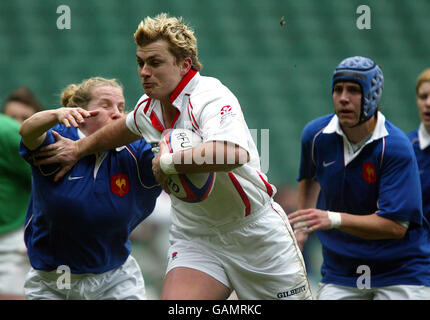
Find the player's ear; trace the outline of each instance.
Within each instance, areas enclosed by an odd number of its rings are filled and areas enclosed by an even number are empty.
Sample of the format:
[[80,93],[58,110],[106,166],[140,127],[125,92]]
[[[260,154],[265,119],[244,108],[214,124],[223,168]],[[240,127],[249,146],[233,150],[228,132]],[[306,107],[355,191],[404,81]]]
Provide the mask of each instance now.
[[192,66],[192,59],[189,57],[187,57],[183,59],[180,64],[181,70],[181,76],[182,76],[186,75],[191,68]]

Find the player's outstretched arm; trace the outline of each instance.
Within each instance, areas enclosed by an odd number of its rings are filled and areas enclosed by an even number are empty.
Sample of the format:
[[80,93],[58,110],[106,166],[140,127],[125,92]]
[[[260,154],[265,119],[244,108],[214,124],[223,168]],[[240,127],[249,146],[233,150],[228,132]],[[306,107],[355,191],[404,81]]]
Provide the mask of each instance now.
[[302,228],[306,228],[305,232],[309,233],[318,230],[327,230],[333,228],[337,228],[345,232],[364,239],[370,240],[393,239],[400,239],[405,235],[407,228],[397,222],[380,216],[376,213],[365,215],[357,215],[346,213],[334,212],[312,208],[308,209],[299,210],[289,215],[290,222],[294,225],[299,224]]
[[78,152],[79,159],[87,155],[112,149],[116,147],[123,146],[142,138],[141,136],[137,135],[130,131],[126,125],[126,120],[127,116],[125,115],[119,119],[112,122],[102,128],[89,136],[83,139],[77,140]]
[[55,163],[60,163],[62,168],[57,174],[54,181],[57,181],[63,177],[74,165],[78,160],[87,155],[108,150],[120,146],[128,144],[141,138],[140,136],[136,135],[129,130],[126,125],[126,116],[123,117],[110,123],[89,136],[77,141],[73,141],[63,138],[58,134],[53,136],[57,139],[56,143],[42,148],[40,152],[35,155],[39,158],[45,158],[35,162],[35,165],[41,165]]
[[85,123],[85,119],[96,115],[100,112],[96,110],[92,111],[88,111],[81,108],[67,108],[65,107],[52,110],[41,111],[31,116],[31,117],[24,121],[20,129],[20,135],[25,146],[31,150],[37,149],[44,141],[46,136],[46,132],[55,125],[59,123],[63,124],[68,128],[72,125],[77,128],[81,124]]

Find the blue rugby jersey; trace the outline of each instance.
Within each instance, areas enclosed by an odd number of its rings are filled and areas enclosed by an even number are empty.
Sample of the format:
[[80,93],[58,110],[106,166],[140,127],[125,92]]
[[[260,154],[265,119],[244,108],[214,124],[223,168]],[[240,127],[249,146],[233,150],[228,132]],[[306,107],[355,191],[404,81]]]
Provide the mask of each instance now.
[[[151,146],[142,139],[128,145],[97,155],[90,155],[83,158],[56,184],[53,180],[57,167],[52,165],[39,168],[32,165],[32,194],[26,217],[25,240],[31,264],[35,269],[49,271],[54,270],[60,265],[68,265],[72,273],[102,273],[122,265],[130,254],[129,236],[132,230],[153,211],[157,198],[161,191],[152,173],[152,157]],[[67,128],[60,123],[47,132],[47,137],[41,147],[56,142],[51,131],[54,130],[63,136],[73,140],[79,140],[78,130],[73,127]],[[34,152],[26,148],[21,141],[20,153],[31,165]]]
[[428,221],[422,217],[421,191],[417,164],[412,147],[404,133],[386,120],[379,111],[378,120],[374,133],[366,145],[351,158],[344,149],[348,147],[339,131],[332,129],[337,126],[340,131],[337,117],[332,114],[317,119],[307,124],[302,133],[302,141],[301,160],[298,180],[314,178],[321,186],[316,208],[320,209],[360,215],[376,213],[382,217],[394,220],[411,222],[407,232],[403,239],[371,240],[363,239],[336,229],[316,231],[323,248],[322,282],[354,287],[361,273],[357,273],[357,268],[361,265],[369,265],[371,272],[371,283],[372,287],[404,284],[417,285],[430,285],[430,239]]
[[[423,144],[423,148],[421,148],[421,144],[419,138],[418,130],[414,130],[408,134],[410,140],[412,144],[417,160],[419,169],[422,191],[423,209],[423,213],[428,221],[430,218],[430,144],[424,146],[424,141]],[[426,130],[421,125],[419,130]]]

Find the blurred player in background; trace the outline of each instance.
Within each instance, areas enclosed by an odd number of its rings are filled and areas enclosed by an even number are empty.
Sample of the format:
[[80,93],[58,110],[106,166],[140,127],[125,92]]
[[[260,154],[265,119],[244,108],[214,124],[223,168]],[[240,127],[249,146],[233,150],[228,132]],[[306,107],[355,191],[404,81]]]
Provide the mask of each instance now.
[[19,129],[20,123],[35,113],[43,109],[41,105],[32,92],[26,87],[19,87],[10,94],[4,103],[2,110],[4,114],[0,114],[0,234],[0,299],[24,299],[24,283],[25,277],[30,268],[24,241],[24,224],[26,211],[30,197],[31,185],[31,175],[30,166],[19,156],[19,144],[20,140]]
[[[303,131],[299,183],[298,206],[300,210],[288,215],[296,233],[299,243],[303,247],[307,234],[316,230],[323,247],[322,281],[317,299],[430,299],[430,248],[428,223],[422,214],[420,181],[415,156],[406,135],[388,121],[377,108],[383,90],[383,75],[381,69],[370,59],[363,57],[351,57],[342,61],[334,72],[332,82],[332,96],[335,113],[317,119],[307,124]],[[359,278],[365,269],[369,279]]]
[[[161,299],[226,299],[234,288],[239,299],[308,299],[312,298],[302,257],[286,215],[282,209],[272,198],[276,191],[260,171],[259,157],[236,97],[216,79],[201,76],[199,72],[202,67],[197,56],[197,41],[192,30],[179,19],[162,14],[154,18],[147,17],[139,26],[134,36],[137,46],[137,60],[138,70],[145,92],[132,113],[95,134],[69,146],[60,143],[45,149],[40,155],[50,156],[62,149],[59,154],[40,163],[63,162],[63,168],[57,175],[58,179],[82,156],[145,137],[148,142],[158,143],[165,128],[184,128],[193,130],[203,138],[203,145],[170,155],[164,143],[159,143],[160,151],[153,161],[153,171],[158,181],[164,186],[169,174],[182,173],[217,172],[215,184],[208,198],[200,203],[182,202],[172,196],[169,260]],[[197,155],[206,155],[203,164],[183,164],[182,158]],[[226,154],[233,154],[232,161],[227,163]],[[241,154],[246,156],[244,162],[239,158]]]
[[8,97],[5,102],[3,106],[3,113],[15,119],[22,124],[24,121],[35,113],[43,110],[43,107],[29,88],[22,86],[15,89]]
[[170,225],[170,208],[171,204],[170,197],[166,192],[162,191],[158,198],[152,214],[136,227],[130,236],[132,252],[133,256],[138,262],[142,270],[144,270],[146,295],[149,300],[156,300],[160,299],[162,286],[164,279],[164,274],[167,263],[167,258],[166,253],[169,246],[168,238]]
[[416,87],[418,111],[421,123],[418,129],[408,134],[417,158],[421,182],[423,206],[423,213],[427,219],[430,219],[430,68],[423,71],[418,77]]
[[[125,104],[122,87],[114,80],[96,77],[69,86],[62,92],[62,108],[39,112],[25,121],[20,130],[22,138],[21,154],[32,166],[33,183],[31,200],[26,219],[25,240],[32,267],[25,282],[25,293],[28,299],[70,299],[79,300],[146,299],[144,283],[140,268],[130,253],[129,235],[134,228],[152,212],[161,189],[155,180],[151,170],[153,156],[150,145],[143,139],[131,144],[85,157],[79,161],[67,177],[59,182],[54,182],[54,176],[60,165],[34,166],[34,154],[39,148],[53,143],[57,140],[78,140],[95,132],[109,123],[118,121],[124,113]],[[71,271],[71,283],[58,285],[60,273],[56,271],[59,266],[66,267]]]

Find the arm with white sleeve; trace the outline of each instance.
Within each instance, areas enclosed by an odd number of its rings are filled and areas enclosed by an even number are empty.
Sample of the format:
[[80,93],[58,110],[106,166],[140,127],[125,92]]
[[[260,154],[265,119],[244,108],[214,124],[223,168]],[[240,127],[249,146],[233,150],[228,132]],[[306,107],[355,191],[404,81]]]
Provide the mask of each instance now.
[[[229,114],[222,113],[222,107],[228,102],[216,99],[204,107],[199,116],[201,132],[203,137],[203,144],[190,149],[176,152],[172,154],[169,153],[163,142],[160,143],[160,153],[153,159],[153,171],[158,181],[162,184],[166,179],[166,175],[180,173],[198,173],[222,171],[227,172],[231,171],[241,166],[250,160],[250,156],[247,149],[246,130],[247,130],[239,104],[233,100],[229,102]],[[185,159],[191,159],[191,161],[185,161]]]

